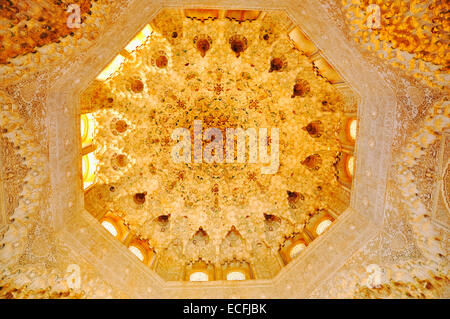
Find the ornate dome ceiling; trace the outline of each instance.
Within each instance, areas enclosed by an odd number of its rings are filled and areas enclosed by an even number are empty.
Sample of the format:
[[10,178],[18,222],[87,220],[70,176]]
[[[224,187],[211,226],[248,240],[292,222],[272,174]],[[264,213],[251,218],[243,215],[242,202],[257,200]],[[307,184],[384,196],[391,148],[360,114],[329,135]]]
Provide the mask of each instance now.
[[[177,10],[165,10],[152,21],[116,59],[109,69],[88,87],[82,97],[82,108],[93,120],[84,124],[96,126],[91,147],[96,157],[85,165],[97,165],[94,184],[89,187],[85,196],[85,206],[95,216],[116,216],[135,237],[147,242],[162,263],[170,264],[166,269],[196,262],[218,265],[236,261],[248,263],[260,278],[271,278],[289,258],[280,253],[287,239],[300,236],[307,244],[321,233],[347,205],[348,191],[338,179],[340,162],[345,158],[342,143],[350,116],[356,109],[356,102],[343,92],[344,84],[334,84],[320,72],[320,54],[314,58],[298,48],[292,38],[290,21],[284,13],[254,13],[251,19],[213,18],[215,10],[197,11],[191,19]],[[203,128],[203,153],[217,136],[208,139],[205,134],[207,128],[218,128],[225,137],[228,128],[256,129],[260,136],[262,127],[267,129],[268,150],[272,157],[277,152],[270,129],[279,128],[279,156],[275,163],[259,163],[250,159],[250,147],[244,161],[226,162],[176,163],[170,155],[178,141],[171,136],[176,129],[185,128],[194,136],[194,121],[201,121]],[[224,142],[216,152],[226,154],[228,145]],[[165,279],[174,280],[169,273],[156,269]],[[268,165],[275,166],[273,172],[263,174]],[[195,152],[193,138],[188,143]],[[113,74],[111,68],[120,66]]]
[[[331,0],[214,2],[214,10],[195,9],[209,1],[94,0],[0,0],[0,298],[329,298],[444,298],[448,297],[449,169],[450,139],[448,105],[448,0]],[[208,163],[206,159],[226,157],[230,148],[218,142],[230,136],[226,129],[254,129],[256,140],[242,161]],[[195,140],[195,123],[201,123],[204,137],[214,132],[214,140]],[[261,164],[259,151],[266,145],[269,160]],[[200,164],[194,160],[200,149],[205,156]],[[273,174],[263,174],[262,169],[273,168]],[[171,156],[182,148],[181,157]]]

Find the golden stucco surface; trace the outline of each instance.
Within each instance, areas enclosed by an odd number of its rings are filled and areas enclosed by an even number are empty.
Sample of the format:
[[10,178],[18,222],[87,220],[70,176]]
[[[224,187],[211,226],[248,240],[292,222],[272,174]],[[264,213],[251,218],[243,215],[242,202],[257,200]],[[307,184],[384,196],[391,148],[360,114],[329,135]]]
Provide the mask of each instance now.
[[[351,35],[354,41],[361,44],[369,51],[380,58],[388,60],[392,66],[406,71],[415,77],[424,80],[431,86],[445,87],[448,80],[449,59],[448,44],[448,33],[450,29],[449,20],[449,2],[444,0],[431,1],[415,0],[410,1],[392,0],[387,1],[377,0],[371,0],[351,1],[343,0],[342,5]],[[379,20],[378,26],[371,29],[367,28],[368,22],[376,25]],[[373,7],[378,6],[379,10]]]
[[66,22],[71,13],[66,11],[69,4],[77,4],[80,8],[80,13],[84,16],[80,19],[83,21],[86,15],[90,14],[91,0],[71,1],[54,1],[2,0],[0,3],[0,39],[1,43],[0,48],[0,63],[3,64],[11,63],[11,59],[28,54],[35,54],[37,49],[54,42],[59,42],[62,37],[73,36],[77,33],[77,38],[80,38],[80,32],[69,28]]
[[[377,121],[377,128],[358,146],[361,152],[378,146],[383,133],[392,134],[394,149],[389,167],[390,180],[372,179],[384,153],[369,159],[370,168],[358,171],[357,179],[371,181],[370,187],[362,191],[372,202],[385,195],[381,229],[376,229],[376,236],[360,245],[325,275],[323,271],[337,256],[341,256],[347,242],[356,236],[352,228],[360,219],[346,220],[346,232],[333,237],[333,247],[314,256],[317,246],[306,249],[307,262],[284,268],[276,278],[272,272],[258,278],[273,278],[274,286],[258,280],[243,284],[220,282],[197,284],[165,285],[114,239],[76,203],[76,194],[82,194],[79,182],[77,161],[70,160],[70,154],[79,152],[76,146],[79,130],[70,130],[75,121],[74,103],[64,99],[83,77],[89,77],[98,62],[104,63],[109,50],[120,50],[114,43],[125,43],[159,8],[150,1],[99,0],[92,3],[92,14],[86,16],[86,22],[74,37],[66,37],[36,49],[36,53],[24,51],[14,58],[16,50],[9,39],[7,46],[9,64],[0,64],[0,127],[9,131],[1,134],[15,147],[8,146],[14,167],[27,167],[26,176],[16,170],[7,184],[2,178],[3,188],[17,184],[18,205],[4,225],[0,224],[0,298],[55,298],[100,297],[127,298],[131,297],[158,298],[289,298],[302,297],[331,298],[448,298],[448,232],[449,226],[448,191],[448,86],[445,81],[448,71],[445,41],[438,42],[447,31],[445,1],[345,1],[305,0],[300,4],[294,1],[254,1],[236,2],[235,8],[285,8],[300,26],[306,26],[314,41],[345,71],[346,67],[357,73],[367,72],[379,76],[380,82],[386,82],[395,97],[393,102],[386,105],[394,119],[393,133],[378,124],[384,107],[375,103],[360,116],[367,121]],[[365,26],[368,4],[380,3],[384,28],[374,33]],[[184,266],[169,261],[183,253],[182,245],[174,242],[160,266],[180,278]],[[74,290],[67,285],[73,278],[73,265],[79,265],[80,285]],[[190,7],[209,2],[168,1],[164,4],[176,7]],[[44,12],[51,1],[21,1],[35,5],[37,12]],[[255,264],[271,266],[276,263],[272,256],[261,254],[266,261]],[[387,182],[387,195],[374,192],[376,187]],[[160,26],[158,30],[171,41],[172,30],[165,30]],[[63,78],[66,86],[58,86],[62,95],[55,94],[55,86]],[[217,0],[217,6],[226,10],[230,4]],[[110,190],[106,187],[98,196],[109,196]],[[208,55],[214,48],[214,43],[203,59],[208,62]],[[359,213],[373,210],[360,206]],[[177,24],[177,33],[183,33],[182,25]],[[49,208],[55,197],[62,199]],[[37,103],[26,102],[33,96]],[[409,38],[409,30],[418,37]],[[71,218],[61,223],[62,216]],[[236,238],[233,230],[228,238]]]

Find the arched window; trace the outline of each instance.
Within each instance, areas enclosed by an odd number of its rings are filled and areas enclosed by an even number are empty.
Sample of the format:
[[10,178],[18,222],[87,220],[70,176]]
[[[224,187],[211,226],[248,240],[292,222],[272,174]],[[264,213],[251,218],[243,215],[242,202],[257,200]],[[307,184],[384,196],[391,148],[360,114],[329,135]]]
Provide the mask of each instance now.
[[332,223],[333,222],[329,219],[325,219],[318,224],[316,228],[316,234],[319,235],[320,235],[325,232],[325,231]]
[[204,272],[200,272],[198,271],[190,274],[190,278],[189,276],[190,281],[209,281],[208,274]]
[[118,233],[118,231],[114,224],[113,225],[110,221],[104,220],[101,224],[105,229],[115,237],[117,237]]
[[346,171],[349,177],[352,178],[353,178],[354,170],[355,160],[354,156],[350,155],[348,155],[346,161]]
[[143,253],[141,249],[136,246],[132,245],[131,244],[128,248],[139,260],[144,261],[145,258]]
[[95,173],[97,166],[98,162],[93,152],[87,154],[82,157],[82,164],[83,180],[83,184],[85,190],[87,188],[94,183],[95,177]]
[[249,10],[227,10],[225,13],[225,18],[231,19],[234,20],[241,22],[246,21],[250,21],[255,20],[259,17],[260,13],[259,11]]
[[291,259],[293,259],[298,255],[299,255],[301,251],[303,251],[306,247],[306,245],[302,242],[298,242],[300,243],[295,244],[291,249],[289,253]]
[[145,43],[148,38],[151,34],[152,33],[152,29],[150,25],[146,25],[138,34],[124,49],[130,53],[134,51],[140,46]]
[[303,52],[308,56],[309,56],[316,52],[318,50],[317,49],[312,41],[308,39],[306,35],[297,27],[295,27],[288,35],[290,39],[293,43],[295,47],[299,50]]
[[125,60],[125,58],[120,54],[116,56],[116,58],[97,76],[97,80],[101,81],[105,81],[108,79],[118,70]]
[[333,84],[341,82],[342,80],[338,72],[329,63],[325,58],[321,57],[313,61],[313,64],[316,69],[317,67],[318,72],[324,77],[331,83]]
[[94,117],[92,113],[87,113],[81,115],[80,127],[81,133],[82,148],[89,146],[92,142],[94,135],[94,127],[95,129],[94,121]]
[[245,280],[246,278],[245,274],[243,272],[237,271],[231,271],[233,272],[229,272],[226,277],[228,281],[229,280],[231,281],[236,280]]
[[211,9],[184,9],[186,17],[193,19],[201,20],[203,22],[204,20],[213,19],[213,20],[218,18],[219,16],[219,10]]
[[350,141],[355,142],[357,135],[357,127],[358,125],[357,120],[356,118],[352,118],[348,120],[347,125],[347,136]]

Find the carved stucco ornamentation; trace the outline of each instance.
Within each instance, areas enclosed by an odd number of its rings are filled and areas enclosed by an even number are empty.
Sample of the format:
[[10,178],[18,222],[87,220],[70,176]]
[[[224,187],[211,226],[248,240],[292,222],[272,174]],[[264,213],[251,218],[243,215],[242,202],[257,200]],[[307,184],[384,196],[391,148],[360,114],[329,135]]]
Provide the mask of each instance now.
[[[415,130],[404,130],[403,124],[415,122],[421,129],[426,128],[413,145],[409,144],[400,161],[402,165],[393,182],[407,193],[399,199],[406,205],[402,207],[390,200],[387,204],[402,212],[408,212],[409,218],[404,219],[411,227],[422,256],[417,262],[407,260],[411,254],[404,257],[402,264],[390,266],[380,259],[379,254],[371,248],[370,244],[360,250],[339,269],[333,269],[326,279],[315,271],[317,265],[315,257],[307,264],[300,264],[314,277],[320,277],[319,282],[320,286],[309,296],[316,297],[410,297],[432,297],[441,296],[441,288],[448,286],[448,281],[440,273],[448,273],[443,260],[438,254],[443,254],[440,245],[448,245],[448,231],[442,228],[437,232],[429,231],[434,227],[425,215],[427,211],[424,204],[416,200],[415,195],[416,189],[410,184],[414,178],[410,170],[416,158],[422,157],[420,147],[427,147],[429,143],[421,144],[424,138],[429,138],[428,134],[440,129],[431,119],[426,122],[415,121],[411,118],[405,121],[403,117],[397,117],[396,132],[403,136],[412,136]],[[68,203],[73,200],[71,187],[64,179],[61,184],[67,188],[68,195],[60,205],[54,205],[54,221],[57,225],[60,214],[65,217],[67,224],[60,232],[63,243],[58,243],[68,249],[57,253],[68,262],[80,263],[82,271],[82,289],[87,297],[159,297],[163,296],[171,298],[183,296],[205,298],[218,297],[236,297],[265,298],[273,296],[305,296],[305,290],[301,289],[311,281],[301,272],[297,272],[285,285],[284,276],[278,276],[276,280],[283,281],[283,286],[260,281],[254,286],[239,287],[224,284],[218,288],[201,286],[191,289],[187,286],[171,288],[163,285],[158,276],[153,276],[132,259],[133,255],[126,255],[126,248],[114,245],[113,241],[108,239],[109,234],[98,229],[97,225],[89,222],[88,214],[74,206],[75,217],[69,213]],[[96,67],[86,59],[88,53],[81,52],[91,47],[103,29],[111,27],[112,38],[121,39],[124,45],[127,39],[119,35],[126,32],[130,35],[138,31],[138,25],[132,31],[127,22],[120,26],[120,32],[115,31],[112,21],[124,22],[122,13],[128,14],[132,17],[129,21],[140,19],[139,13],[149,6],[149,1],[141,1],[146,4],[138,7],[140,2],[135,0],[138,9],[129,13],[129,1],[100,1],[96,4],[103,4],[98,7],[93,6],[93,14],[91,19],[86,25],[85,32],[75,45],[69,44],[64,38],[60,44],[49,45],[33,56],[27,54],[28,61],[16,60],[13,65],[1,67],[0,74],[5,82],[13,79],[17,79],[33,70],[46,68],[54,82],[67,76],[67,72],[80,69],[80,60],[90,65],[82,70],[87,71]],[[26,269],[21,267],[21,276],[17,275],[19,267],[13,267],[14,272],[9,272],[0,285],[7,288],[0,293],[10,296],[23,296],[40,297],[50,284],[56,291],[65,292],[67,288],[57,285],[66,281],[52,280],[59,276],[64,279],[66,265],[57,263],[49,270],[33,265]],[[14,264],[17,259],[14,252],[24,252],[23,240],[27,237],[25,216],[30,217],[36,210],[36,206],[20,204],[27,199],[34,200],[36,192],[30,190],[41,190],[42,183],[35,176],[31,178],[31,186],[24,187],[24,196],[15,212],[15,222],[8,225],[0,242],[0,260],[2,266],[8,263]],[[50,117],[54,113],[58,113],[64,132],[49,128],[50,141],[53,133],[64,141],[68,139],[70,129],[73,124],[72,120],[64,122],[63,112],[59,112],[58,106],[68,114],[72,111],[68,103],[61,96],[57,100],[54,96],[46,103],[50,109],[49,121],[55,125],[56,119]],[[28,160],[33,159],[34,163],[28,162],[39,175],[43,174],[39,167],[45,167],[47,160],[42,161],[42,157],[33,153],[39,145],[31,142],[33,137],[41,132],[24,133],[17,131],[13,135],[14,143],[23,141],[24,148],[20,151]],[[314,1],[312,5],[321,8],[326,6],[334,24],[333,31],[346,25],[346,17],[340,15],[340,5],[322,1]],[[369,288],[367,284],[372,274],[365,268],[373,263],[379,264],[387,279],[392,278],[390,282],[378,284],[378,288]],[[389,73],[387,63],[376,62],[375,73],[381,73],[391,85],[405,76],[400,73]],[[75,163],[61,155],[57,165],[51,163],[53,171],[61,173],[61,180]],[[13,122],[12,128],[23,127],[24,122],[14,115],[9,106],[6,113],[3,107],[1,117],[1,127],[4,127],[5,114],[8,114],[8,122]],[[349,224],[345,234],[339,233],[348,240],[356,236],[355,227],[361,219],[355,219]],[[80,76],[74,72],[59,92],[71,89]],[[33,292],[15,294],[10,288],[21,291],[24,283],[33,282]],[[98,48],[89,53],[97,57],[103,55],[110,56],[107,51]],[[305,14],[312,16],[310,2],[304,0]],[[324,254],[323,265],[329,264],[333,253],[332,249],[329,255]],[[374,172],[366,169],[363,164],[357,177]],[[293,16],[301,16],[302,8],[290,11]],[[379,120],[380,112],[370,117],[374,121]],[[401,226],[395,229],[401,233],[409,228]],[[58,149],[61,154],[70,153],[70,149]],[[345,58],[358,60],[362,57],[350,55]],[[316,250],[308,250],[304,253],[309,257]],[[392,235],[398,244],[403,241],[399,237]],[[145,12],[145,19],[149,18],[153,11]],[[372,240],[374,246],[381,239],[377,237]],[[375,60],[365,55],[367,62],[371,63]],[[362,132],[362,140],[369,144],[369,140],[364,140],[366,132]],[[391,191],[389,196],[397,197],[397,192]],[[404,294],[416,288],[417,293]],[[360,49],[347,51],[353,53],[359,53]],[[378,136],[373,132],[369,135],[374,139]],[[321,23],[315,23],[315,28],[321,28]],[[106,46],[111,40],[107,39],[102,43]],[[51,146],[50,155],[57,149]],[[168,1],[171,6],[180,4]],[[414,274],[419,279],[411,278],[410,274]],[[172,278],[178,279],[176,271]],[[91,256],[91,260],[86,260],[86,255]],[[444,241],[439,244],[435,238]],[[422,289],[435,292],[430,294]],[[310,17],[303,16],[305,22]],[[2,108],[5,102],[2,95]],[[375,195],[372,183],[371,192]],[[397,138],[397,144],[403,146]],[[45,232],[49,228],[40,228]],[[79,296],[77,292],[70,296]],[[87,251],[91,245],[93,250]],[[47,283],[48,277],[53,279]],[[327,32],[321,32],[325,37]],[[16,133],[22,137],[16,138]],[[106,286],[104,279],[109,282]],[[58,296],[48,294],[44,296]],[[92,245],[93,240],[97,246]],[[93,259],[96,263],[91,265]],[[28,176],[33,176],[31,171]],[[75,144],[75,140],[69,142]]]
[[447,163],[444,170],[442,188],[442,196],[444,197],[446,206],[448,211],[450,211],[450,162],[447,162]]
[[18,154],[15,145],[3,136],[0,136],[0,141],[2,165],[1,167],[3,178],[6,208],[5,207],[7,219],[12,216],[15,209],[18,205],[21,192],[23,187],[24,179],[27,174],[28,169],[24,164],[23,158]]
[[[69,1],[64,1],[58,5],[51,1],[33,2],[33,1],[21,3],[16,8],[12,7],[13,11],[8,19],[13,18],[12,28],[16,31],[11,33],[12,39],[9,34],[6,40],[14,42],[14,52],[19,52],[19,56],[14,57],[11,49],[2,50],[2,55],[8,63],[0,66],[0,74],[5,81],[16,81],[29,74],[44,70],[59,78],[64,72],[68,64],[75,63],[82,57],[84,50],[91,46],[105,26],[115,20],[122,10],[126,10],[131,2],[124,0],[119,0],[112,2],[108,0],[99,0],[94,2],[87,0],[79,2],[82,15],[82,28],[68,30],[66,22],[69,14],[64,12],[68,5],[73,3]],[[32,11],[31,17],[35,25],[28,27],[25,21],[27,11]],[[28,34],[33,32],[32,41],[21,42],[27,45],[23,48],[18,38],[26,38]],[[54,6],[59,6],[56,11],[57,17],[47,14],[51,9],[54,13]],[[41,39],[41,34],[46,30],[53,35]],[[4,7],[9,12],[9,4]],[[91,10],[91,15],[86,13]],[[19,21],[22,16],[24,21]],[[53,19],[56,21],[48,21]]]
[[[389,184],[388,199],[388,207],[382,231],[359,252],[348,261],[329,281],[325,283],[313,293],[312,297],[375,298],[440,298],[445,297],[450,278],[448,276],[448,262],[444,252],[448,244],[443,236],[446,232],[432,222],[431,212],[426,205],[423,195],[430,193],[429,188],[425,188],[420,185],[424,180],[416,177],[413,173],[426,162],[436,164],[436,154],[428,151],[438,144],[442,130],[450,123],[442,112],[445,103],[435,102],[433,106],[426,106],[435,113],[442,114],[437,116],[429,113],[424,122],[422,128],[415,132],[394,159],[392,178]],[[431,164],[426,164],[424,170],[429,169]]]
[[[446,87],[446,82],[448,59],[444,50],[446,33],[444,20],[448,17],[449,4],[445,1],[437,1],[426,3],[396,0],[384,2],[357,1],[343,0],[341,4],[341,8],[345,15],[345,21],[347,25],[350,37],[370,54],[384,60],[395,68],[404,71],[425,82],[431,87],[435,86]],[[375,16],[373,10],[368,10],[369,4],[376,4],[380,7],[379,26],[370,30],[367,26],[368,19]],[[419,30],[417,33],[412,30]]]
[[[307,28],[306,32],[327,52],[333,56],[335,51],[325,35],[341,39],[342,46],[349,50],[351,56],[356,55],[355,59],[333,60],[336,65],[341,64],[341,70],[359,69],[359,72],[346,73],[362,91],[370,101],[362,111],[362,119],[367,127],[360,132],[365,145],[369,136],[376,136],[378,141],[373,150],[379,154],[373,178],[356,178],[358,191],[354,193],[354,209],[350,209],[336,224],[327,231],[320,241],[306,250],[307,258],[299,258],[287,268],[283,268],[274,280],[257,280],[248,289],[234,283],[221,282],[220,287],[213,284],[203,289],[198,289],[198,284],[186,284],[165,283],[151,271],[145,269],[134,262],[137,258],[129,258],[124,247],[114,241],[108,233],[86,216],[79,201],[75,199],[73,212],[68,210],[63,214],[55,216],[58,224],[66,226],[68,236],[76,236],[77,241],[68,241],[75,251],[83,250],[94,241],[112,254],[102,254],[102,261],[96,264],[101,273],[127,265],[128,272],[123,274],[121,281],[131,282],[139,272],[140,281],[135,283],[132,291],[121,284],[114,275],[109,279],[133,295],[146,296],[162,296],[175,297],[180,295],[207,298],[224,294],[245,297],[288,296],[306,296],[312,289],[314,282],[322,281],[328,271],[344,261],[360,242],[365,242],[376,230],[377,226],[368,228],[370,221],[377,223],[375,216],[382,215],[384,175],[390,151],[389,134],[394,117],[393,98],[380,80],[377,73],[369,72],[361,66],[359,53],[347,45],[341,34],[327,24],[327,20],[318,19],[329,6],[305,1],[305,10],[295,7],[286,11],[303,28],[303,20]],[[125,15],[127,23],[113,25],[108,34],[96,47],[88,52],[90,58],[93,52],[103,52],[110,58],[123,47],[121,43],[126,44],[130,37],[137,33],[142,25],[138,26],[135,22],[148,23],[158,6],[148,8],[149,3],[136,0],[136,6],[129,7]],[[73,106],[78,104],[77,93],[87,86],[87,82],[82,78],[80,85],[72,81],[66,82],[69,78],[68,74],[75,65],[69,65],[66,73],[55,86],[60,88],[67,87],[71,95],[67,97],[55,92],[49,99],[48,105],[54,108],[58,117],[50,139],[57,135],[70,139],[78,132],[73,130],[72,119],[68,114],[63,114],[62,109],[72,110]],[[76,167],[72,152],[58,152],[62,157],[51,156],[51,163],[59,173],[62,167]],[[82,68],[88,78],[95,78],[96,62],[106,63],[106,59],[93,59],[85,57]],[[367,156],[367,149],[363,146],[358,158],[366,158],[357,166],[356,177],[363,173],[366,165],[370,165],[371,161]],[[368,186],[373,190],[376,177],[381,181],[375,186],[377,195],[374,202],[363,201],[363,194]],[[70,194],[78,193],[71,188],[73,177],[65,176],[53,185],[68,185]],[[332,237],[339,238],[340,250],[334,249],[328,253],[328,246]],[[370,120],[367,105],[372,105],[380,110],[379,116]],[[378,88],[377,100],[370,98],[364,87]],[[53,207],[65,207],[67,201],[52,197]],[[250,228],[235,225],[245,239]],[[233,34],[239,33],[238,27],[233,28],[223,37],[228,38]],[[193,35],[202,33],[202,23],[192,30]],[[295,268],[310,270],[306,273],[296,271],[296,276],[289,275]],[[121,41],[109,41],[112,35],[117,36]],[[54,144],[53,149],[63,151],[62,146]],[[287,27],[290,23],[288,19],[281,20]],[[287,282],[291,286],[291,290],[285,290]],[[316,10],[322,14],[310,14]],[[289,98],[293,94],[290,86]],[[55,103],[61,106],[60,112]],[[73,95],[72,88],[78,92]],[[246,56],[248,50],[239,59]],[[313,267],[321,264],[324,267]],[[96,251],[95,259],[99,258]],[[205,25],[211,22],[205,20]],[[115,260],[120,260],[119,266]]]
[[438,164],[439,164],[439,152],[441,144],[441,139],[437,138],[435,142],[431,144],[428,148],[424,150],[424,154],[419,158],[417,160],[417,164],[410,169],[415,179],[418,189],[420,192],[420,198],[430,212],[432,211],[434,186],[436,181]]

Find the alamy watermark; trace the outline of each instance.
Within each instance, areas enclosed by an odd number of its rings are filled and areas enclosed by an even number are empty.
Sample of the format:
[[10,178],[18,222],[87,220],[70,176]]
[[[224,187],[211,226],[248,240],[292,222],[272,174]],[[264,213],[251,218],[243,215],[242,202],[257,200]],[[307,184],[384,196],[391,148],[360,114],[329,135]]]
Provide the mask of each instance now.
[[80,266],[76,264],[69,264],[66,271],[67,275],[66,280],[67,286],[71,289],[80,289],[81,285],[81,273]]
[[371,264],[366,267],[366,271],[369,275],[365,283],[369,288],[380,288],[381,286],[382,285],[386,283],[386,275],[384,269],[382,269],[379,265],[375,264]]
[[366,14],[370,15],[367,17],[366,26],[370,29],[377,29],[381,28],[381,10],[378,4],[370,4],[367,8],[366,10]]
[[67,19],[66,23],[68,28],[80,28],[81,26],[81,10],[79,5],[77,4],[70,4],[65,12],[70,13],[70,14]]
[[[246,141],[248,138],[248,163],[256,163],[269,164],[260,168],[262,174],[275,174],[279,168],[279,132],[278,128],[271,128],[270,136],[268,136],[268,128],[262,128],[257,129],[253,128],[249,128],[245,130],[241,128],[226,128],[225,145],[225,163],[246,163]],[[194,127],[193,154],[193,163],[224,163],[224,139],[222,131],[217,128],[208,128],[203,132],[202,120],[194,120]],[[192,163],[192,153],[191,132],[186,128],[177,128],[171,133],[171,139],[178,142],[172,149],[171,155],[172,159],[175,163]],[[270,144],[270,155],[268,152],[268,144]],[[204,148],[202,142],[208,142]],[[237,147],[235,153],[235,144]]]

